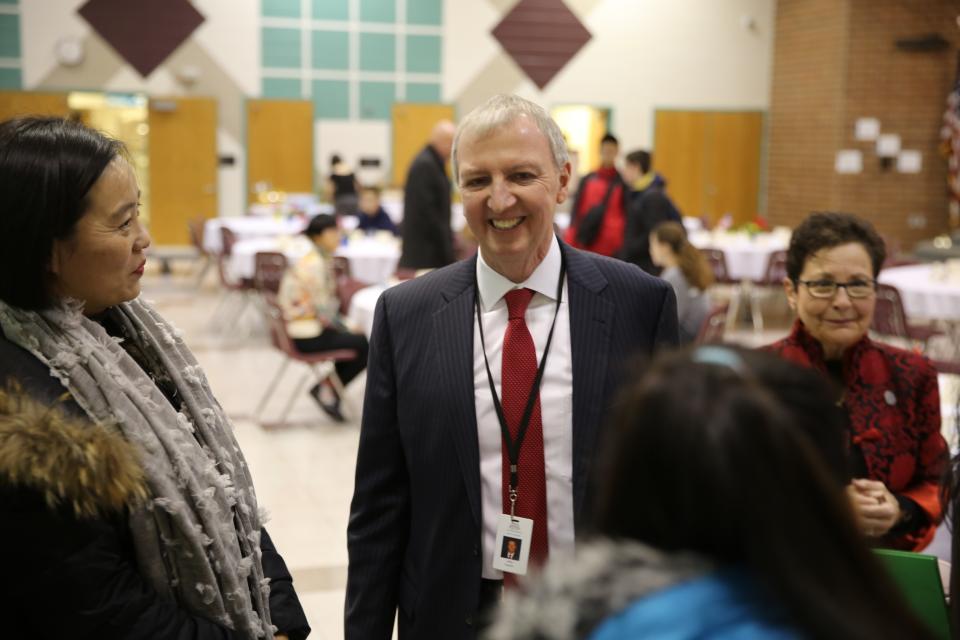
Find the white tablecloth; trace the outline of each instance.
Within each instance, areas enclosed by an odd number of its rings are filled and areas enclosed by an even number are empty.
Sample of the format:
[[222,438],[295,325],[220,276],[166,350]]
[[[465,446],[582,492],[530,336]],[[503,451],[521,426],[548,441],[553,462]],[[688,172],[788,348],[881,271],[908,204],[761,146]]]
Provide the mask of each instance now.
[[751,236],[745,233],[725,232],[714,232],[702,230],[689,233],[690,243],[701,249],[711,248],[723,251],[730,276],[738,280],[761,280],[765,275],[767,265],[771,252],[787,249],[789,243],[789,236],[781,233],[762,233]]
[[900,291],[907,317],[956,321],[960,321],[960,265],[951,267],[944,264],[935,263],[888,268],[880,272],[878,281],[894,286]]
[[236,234],[238,241],[242,241],[257,238],[274,238],[278,236],[297,234],[304,229],[308,220],[297,218],[279,218],[256,216],[237,216],[235,217],[221,217],[209,219],[205,222],[203,242],[204,247],[209,253],[218,254],[222,251],[222,237],[220,229],[224,227],[228,228]]
[[359,290],[354,294],[351,300],[347,316],[353,326],[361,329],[368,338],[370,337],[372,330],[375,309],[377,301],[382,292],[389,286],[385,284],[379,284],[370,286]]
[[234,246],[226,267],[228,277],[235,281],[246,278],[253,278],[255,271],[255,255],[260,252],[279,252],[285,255],[289,264],[295,263],[310,250],[310,242],[305,236],[284,236],[278,237],[254,238],[238,241]]
[[339,246],[335,255],[345,257],[349,260],[352,277],[358,281],[370,284],[375,284],[385,282],[395,274],[400,255],[400,242],[392,237],[386,239],[382,237],[352,236],[348,244]]
[[[341,245],[335,254],[349,259],[352,277],[362,282],[373,284],[387,281],[395,273],[400,251],[398,243],[394,239],[384,242],[377,238],[362,237],[351,239],[347,245]],[[255,268],[255,255],[260,252],[276,251],[285,254],[289,263],[293,264],[310,250],[309,240],[303,236],[282,236],[269,238],[255,238],[239,241],[234,245],[232,253],[227,265],[228,276],[235,280],[254,277]]]

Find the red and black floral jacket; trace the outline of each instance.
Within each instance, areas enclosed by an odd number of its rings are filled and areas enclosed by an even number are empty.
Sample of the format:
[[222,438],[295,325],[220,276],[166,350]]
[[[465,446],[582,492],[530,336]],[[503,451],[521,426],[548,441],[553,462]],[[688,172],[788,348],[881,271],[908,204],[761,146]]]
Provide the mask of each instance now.
[[[926,358],[918,354],[875,342],[865,335],[860,341],[847,350],[843,357],[844,404],[848,413],[853,443],[861,447],[870,478],[884,482],[891,492],[913,500],[929,518],[927,524],[899,537],[885,539],[882,545],[905,550],[921,550],[929,544],[943,515],[939,491],[940,481],[948,456],[948,449],[942,434],[937,372]],[[765,348],[786,359],[818,370],[828,375],[821,345],[797,319],[790,336]]]

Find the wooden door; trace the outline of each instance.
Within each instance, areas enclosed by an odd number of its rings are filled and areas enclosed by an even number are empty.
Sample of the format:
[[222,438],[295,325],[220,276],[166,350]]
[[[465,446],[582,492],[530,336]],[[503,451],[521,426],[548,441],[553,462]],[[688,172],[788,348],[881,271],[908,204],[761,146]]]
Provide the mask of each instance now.
[[752,221],[759,212],[759,188],[763,119],[763,112],[684,111],[658,110],[655,116],[655,131],[654,168],[668,180],[668,192],[684,215],[706,217],[712,225],[729,212],[735,225]]
[[271,190],[301,193],[314,191],[314,168],[313,147],[314,119],[312,102],[300,100],[272,100],[250,99],[247,103],[247,183],[248,199],[253,202],[256,198],[255,184],[267,183]]
[[428,141],[431,132],[436,123],[444,119],[454,121],[456,112],[452,105],[436,104],[398,103],[392,106],[392,186],[401,187],[405,182],[409,166],[416,154],[420,152]]
[[0,122],[14,117],[29,115],[49,115],[65,117],[70,114],[66,93],[23,92],[19,91],[0,91]]
[[717,112],[710,115],[711,125],[708,130],[709,165],[705,173],[709,178],[707,200],[707,209],[713,222],[730,212],[735,225],[753,221],[759,213],[759,195],[763,116],[762,112]]
[[698,217],[706,213],[707,155],[705,147],[707,138],[707,114],[702,112],[657,111],[655,118],[655,146],[653,152],[653,168],[664,176],[668,184],[667,189],[670,196],[684,215]]
[[148,144],[150,217],[149,226],[154,245],[189,245],[188,220],[198,217],[208,218],[217,216],[217,102],[211,98],[179,98],[152,98],[149,102],[149,140]]

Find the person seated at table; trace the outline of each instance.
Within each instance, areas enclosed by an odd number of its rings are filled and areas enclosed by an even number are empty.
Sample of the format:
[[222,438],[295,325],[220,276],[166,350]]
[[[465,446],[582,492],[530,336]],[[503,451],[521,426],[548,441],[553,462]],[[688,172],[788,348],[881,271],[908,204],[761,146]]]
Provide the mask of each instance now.
[[712,270],[701,252],[688,241],[684,227],[678,222],[667,222],[656,225],[649,237],[649,248],[653,264],[664,269],[659,276],[671,284],[676,294],[678,311],[680,344],[688,344],[695,340],[705,319],[709,313],[710,303],[707,289],[713,280]]
[[340,302],[337,293],[337,284],[333,269],[333,256],[342,238],[334,215],[320,214],[313,218],[303,232],[311,241],[311,250],[287,270],[281,281],[277,300],[283,312],[289,334],[298,350],[307,353],[343,349],[356,350],[356,359],[335,362],[335,370],[339,385],[329,377],[312,387],[309,392],[326,414],[339,423],[344,421],[341,406],[340,390],[366,368],[368,344],[365,335],[349,330],[339,312]]
[[151,239],[140,217],[138,181],[123,144],[77,122],[52,117],[29,117],[0,123],[0,374],[0,546],[5,552],[2,586],[3,638],[163,638],[183,640],[250,640],[275,637],[302,640],[311,632],[287,569],[265,529],[249,471],[230,422],[180,332],[139,295]]
[[625,215],[626,219],[623,245],[618,256],[625,261],[636,264],[649,273],[659,276],[660,270],[652,260],[648,242],[650,232],[660,223],[670,221],[681,223],[682,217],[679,211],[666,192],[666,181],[662,176],[651,168],[652,156],[647,150],[636,150],[626,155],[623,176],[630,188]]
[[857,529],[845,492],[845,451],[830,383],[814,373],[761,352],[711,345],[688,351],[663,353],[648,371],[623,388],[598,461],[595,538],[578,548],[575,560],[554,564],[507,596],[487,640],[672,638],[677,640],[751,638],[787,639],[802,638],[889,639],[933,637],[914,616]]
[[381,205],[380,196],[380,190],[374,186],[363,186],[360,191],[359,208],[360,213],[358,229],[365,232],[388,231],[395,236],[399,234],[399,229]]
[[876,304],[876,282],[885,257],[885,245],[870,223],[852,215],[839,213],[815,213],[804,220],[793,233],[788,250],[784,285],[790,306],[798,313],[790,335],[766,348],[787,359],[808,366],[835,380],[841,389],[835,401],[845,409],[853,482],[846,488],[860,527],[876,546],[917,551],[928,546],[942,517],[942,504],[938,488],[947,459],[947,447],[940,431],[941,422],[937,372],[924,356],[873,341],[868,336]]

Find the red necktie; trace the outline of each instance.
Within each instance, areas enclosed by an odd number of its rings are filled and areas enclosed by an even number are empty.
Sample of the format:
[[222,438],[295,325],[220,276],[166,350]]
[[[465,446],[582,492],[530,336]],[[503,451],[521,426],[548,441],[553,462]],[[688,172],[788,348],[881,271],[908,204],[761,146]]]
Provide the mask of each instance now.
[[[525,313],[534,293],[531,289],[516,289],[505,294],[509,317],[508,325],[504,336],[502,359],[501,398],[503,412],[512,437],[515,441],[519,432],[521,419],[538,369],[535,346],[524,319]],[[520,452],[518,470],[518,499],[515,511],[515,516],[534,519],[533,535],[529,558],[532,566],[543,564],[548,555],[547,512],[543,433],[539,389]],[[510,466],[507,448],[502,444],[502,501],[504,514],[510,512],[509,490]],[[508,585],[513,582],[513,574],[504,574]]]

